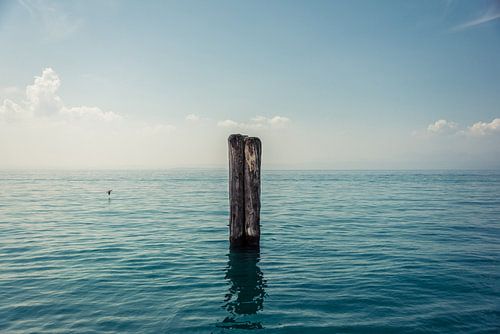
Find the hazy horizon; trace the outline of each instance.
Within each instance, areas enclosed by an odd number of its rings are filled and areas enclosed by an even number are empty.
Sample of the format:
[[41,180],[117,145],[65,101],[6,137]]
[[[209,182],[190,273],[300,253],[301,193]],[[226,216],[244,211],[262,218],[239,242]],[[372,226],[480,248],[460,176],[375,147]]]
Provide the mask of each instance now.
[[[141,166],[103,167],[86,167],[80,168],[58,167],[28,167],[6,168],[0,168],[0,172],[12,172],[16,171],[23,172],[49,172],[53,171],[74,172],[90,172],[94,171],[98,172],[117,171],[155,171],[153,172],[162,171],[189,170],[229,170],[227,166],[193,166],[151,167],[146,168]],[[500,169],[476,168],[440,168],[442,169],[430,168],[406,169],[407,168],[392,169],[376,168],[372,169],[354,168],[349,169],[333,168],[295,168],[292,166],[285,167],[269,166],[263,166],[263,172],[268,171],[277,172],[275,171],[294,172],[319,172],[323,171],[328,172],[425,172],[447,172],[451,173],[456,172],[500,172]]]
[[500,170],[500,1],[352,2],[348,1],[288,2],[175,1],[169,2],[96,1],[72,2],[18,0],[0,2],[0,41],[7,51],[0,54],[0,169],[118,169],[227,168],[227,136],[234,132],[260,137],[263,143],[263,167],[267,169],[334,170]]

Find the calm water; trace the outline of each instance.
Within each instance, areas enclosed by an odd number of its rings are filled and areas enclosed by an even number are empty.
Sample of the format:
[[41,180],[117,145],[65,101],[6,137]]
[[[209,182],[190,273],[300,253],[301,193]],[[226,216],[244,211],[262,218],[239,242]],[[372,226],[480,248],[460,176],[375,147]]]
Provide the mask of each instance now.
[[[263,174],[262,245],[260,253],[229,253],[227,238],[227,172],[223,170],[174,170],[156,171],[0,172],[0,333],[246,333],[253,330],[262,333],[499,333],[500,323],[500,172],[432,172],[268,171]],[[110,201],[104,191],[109,188],[114,190]]]

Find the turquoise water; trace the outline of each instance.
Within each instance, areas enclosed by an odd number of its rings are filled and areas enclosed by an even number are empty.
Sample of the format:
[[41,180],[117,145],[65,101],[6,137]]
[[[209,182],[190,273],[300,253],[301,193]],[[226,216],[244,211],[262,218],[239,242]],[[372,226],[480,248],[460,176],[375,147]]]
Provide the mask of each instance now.
[[[456,171],[452,172],[330,171],[267,171],[263,173],[262,246],[260,252],[229,252],[227,238],[228,207],[226,170],[173,170],[169,171],[0,171],[0,333],[233,333],[254,331],[265,333],[499,333],[500,322],[500,172]],[[110,201],[104,191],[109,188],[114,189]]]

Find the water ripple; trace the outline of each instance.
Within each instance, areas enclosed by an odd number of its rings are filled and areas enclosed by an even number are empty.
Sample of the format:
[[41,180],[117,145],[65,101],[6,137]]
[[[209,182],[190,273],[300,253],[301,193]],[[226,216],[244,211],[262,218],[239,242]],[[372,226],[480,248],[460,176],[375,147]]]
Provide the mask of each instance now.
[[[263,173],[262,244],[260,252],[228,252],[227,231],[227,172],[223,170],[171,170],[167,171],[0,171],[0,332],[13,333],[138,333],[215,333],[259,331],[265,333],[498,333],[500,321],[500,225],[500,173],[480,171],[267,171]],[[103,191],[114,188],[111,200]]]

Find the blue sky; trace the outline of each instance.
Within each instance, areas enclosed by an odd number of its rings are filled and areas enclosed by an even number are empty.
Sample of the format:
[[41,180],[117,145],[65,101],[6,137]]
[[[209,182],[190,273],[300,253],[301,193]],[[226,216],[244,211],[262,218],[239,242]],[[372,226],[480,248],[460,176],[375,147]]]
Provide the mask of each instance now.
[[79,1],[0,1],[0,110],[0,168],[142,168],[226,166],[226,136],[234,131],[260,136],[264,143],[264,164],[270,168],[395,168],[500,168],[500,1],[494,1]]

